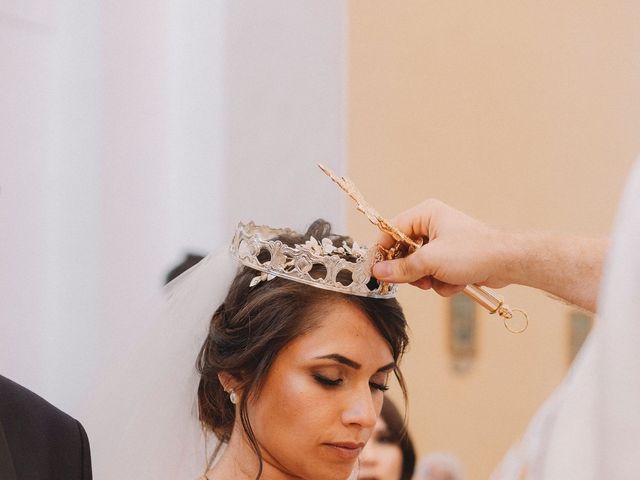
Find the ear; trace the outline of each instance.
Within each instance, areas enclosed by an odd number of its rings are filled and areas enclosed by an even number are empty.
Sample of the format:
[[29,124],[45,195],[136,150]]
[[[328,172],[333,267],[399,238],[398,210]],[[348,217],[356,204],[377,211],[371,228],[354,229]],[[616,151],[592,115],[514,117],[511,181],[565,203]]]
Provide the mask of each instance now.
[[227,372],[223,371],[218,373],[218,377],[219,381],[223,388],[226,392],[230,392],[232,390],[236,390],[239,382],[233,375]]

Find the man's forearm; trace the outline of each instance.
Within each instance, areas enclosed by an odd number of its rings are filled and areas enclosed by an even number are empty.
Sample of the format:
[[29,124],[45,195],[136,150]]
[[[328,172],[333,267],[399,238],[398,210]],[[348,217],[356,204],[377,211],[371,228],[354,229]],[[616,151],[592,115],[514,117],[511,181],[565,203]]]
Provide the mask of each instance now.
[[542,234],[511,234],[508,271],[508,283],[515,283],[538,288],[585,309],[595,312],[597,304],[597,298],[604,260],[608,245],[608,238],[587,238]]

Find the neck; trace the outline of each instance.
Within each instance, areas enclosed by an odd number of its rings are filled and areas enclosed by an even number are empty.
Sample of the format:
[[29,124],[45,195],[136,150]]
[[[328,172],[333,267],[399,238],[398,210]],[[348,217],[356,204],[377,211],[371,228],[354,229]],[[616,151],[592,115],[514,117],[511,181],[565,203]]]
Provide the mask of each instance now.
[[[208,480],[222,480],[232,478],[235,480],[256,480],[259,469],[259,461],[257,456],[250,444],[241,426],[236,422],[230,439],[220,458],[205,475]],[[262,464],[263,468],[260,480],[303,480],[298,477],[287,473],[268,457],[263,452],[263,459]]]

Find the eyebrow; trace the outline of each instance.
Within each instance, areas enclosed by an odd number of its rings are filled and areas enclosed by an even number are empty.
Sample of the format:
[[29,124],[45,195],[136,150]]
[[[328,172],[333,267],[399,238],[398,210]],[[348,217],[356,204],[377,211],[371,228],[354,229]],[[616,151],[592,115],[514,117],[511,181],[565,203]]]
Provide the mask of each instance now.
[[[329,359],[345,365],[349,367],[357,370],[361,368],[361,364],[342,355],[335,353],[317,357],[314,358],[319,359]],[[396,368],[396,362],[392,362],[378,369],[376,372],[386,372],[392,370]]]

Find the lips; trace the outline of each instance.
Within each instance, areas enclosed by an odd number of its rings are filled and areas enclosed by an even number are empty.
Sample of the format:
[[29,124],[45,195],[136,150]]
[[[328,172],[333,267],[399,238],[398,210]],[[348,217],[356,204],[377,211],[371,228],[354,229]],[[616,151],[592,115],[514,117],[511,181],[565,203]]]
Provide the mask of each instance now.
[[365,442],[354,443],[356,442],[332,442],[330,443],[325,443],[324,445],[329,448],[331,452],[339,458],[346,460],[353,460],[357,458],[365,445]]

